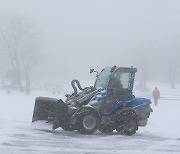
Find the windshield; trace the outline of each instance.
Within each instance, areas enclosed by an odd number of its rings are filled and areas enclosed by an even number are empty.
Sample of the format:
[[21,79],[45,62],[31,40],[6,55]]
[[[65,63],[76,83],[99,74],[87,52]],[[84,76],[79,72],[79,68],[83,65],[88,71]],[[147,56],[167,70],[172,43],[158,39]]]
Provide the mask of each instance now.
[[109,68],[105,68],[99,75],[96,80],[95,85],[96,88],[101,87],[105,89],[107,89],[107,87],[110,75],[111,75],[111,67],[107,67]]

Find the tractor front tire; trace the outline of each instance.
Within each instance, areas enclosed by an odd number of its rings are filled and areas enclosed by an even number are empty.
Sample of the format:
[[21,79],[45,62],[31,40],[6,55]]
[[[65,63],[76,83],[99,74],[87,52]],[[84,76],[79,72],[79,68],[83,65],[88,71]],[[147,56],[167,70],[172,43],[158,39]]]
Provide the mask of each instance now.
[[98,123],[98,119],[97,115],[96,115],[92,112],[88,111],[90,112],[85,112],[80,115],[78,124],[77,129],[78,132],[82,134],[93,134],[97,129]]

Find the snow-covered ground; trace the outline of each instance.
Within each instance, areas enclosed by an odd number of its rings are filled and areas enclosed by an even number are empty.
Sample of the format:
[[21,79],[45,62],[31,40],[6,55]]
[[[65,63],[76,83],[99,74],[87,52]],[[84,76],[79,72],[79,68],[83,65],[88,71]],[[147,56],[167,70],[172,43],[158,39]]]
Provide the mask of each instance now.
[[39,125],[31,124],[31,120],[34,106],[35,97],[40,96],[38,95],[61,98],[65,96],[54,95],[54,96],[46,92],[34,92],[28,96],[24,94],[12,92],[11,94],[7,94],[3,91],[0,91],[0,154],[64,154],[68,153],[79,154],[111,154],[118,153],[127,154],[131,153],[136,154],[145,154],[180,153],[180,86],[177,86],[176,89],[169,89],[168,84],[159,84],[149,83],[148,85],[151,90],[150,92],[140,92],[135,90],[134,94],[138,97],[144,97],[151,98],[151,93],[155,85],[156,87],[157,85],[161,93],[161,98],[157,107],[152,104],[153,112],[150,117],[148,124],[145,128],[140,128],[134,136],[125,136],[119,135],[115,132],[106,135],[98,132],[92,135],[82,135],[76,132],[69,132],[58,129],[54,131],[50,131],[50,126],[39,123]]

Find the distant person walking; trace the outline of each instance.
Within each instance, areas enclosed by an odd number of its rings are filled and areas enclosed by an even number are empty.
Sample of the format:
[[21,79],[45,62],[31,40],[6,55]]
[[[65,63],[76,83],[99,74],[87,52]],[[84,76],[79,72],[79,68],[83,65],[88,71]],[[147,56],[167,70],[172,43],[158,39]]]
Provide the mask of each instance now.
[[155,106],[159,105],[158,104],[158,100],[160,97],[160,93],[158,89],[157,88],[156,86],[152,93],[152,98],[153,96]]

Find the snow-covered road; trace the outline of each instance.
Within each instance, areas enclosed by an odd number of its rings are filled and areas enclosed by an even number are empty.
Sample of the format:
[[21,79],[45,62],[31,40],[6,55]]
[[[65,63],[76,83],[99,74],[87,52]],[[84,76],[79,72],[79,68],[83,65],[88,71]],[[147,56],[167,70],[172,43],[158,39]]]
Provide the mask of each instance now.
[[[52,132],[49,125],[40,123],[31,124],[31,120],[33,111],[35,97],[39,95],[50,96],[45,93],[34,93],[29,96],[25,96],[24,94],[15,93],[7,94],[1,91],[0,96],[0,154],[64,154],[68,153],[79,154],[90,154],[94,153],[101,154],[111,154],[118,153],[127,154],[131,153],[136,154],[143,154],[180,153],[180,91],[180,87],[170,90],[167,85],[163,84],[158,86],[161,92],[161,99],[158,106],[156,108],[152,103],[153,112],[150,117],[148,124],[145,128],[140,128],[134,136],[125,136],[119,135],[115,132],[106,135],[98,132],[92,135],[82,135],[76,132],[69,132],[58,129]],[[144,93],[135,91],[136,96],[151,97],[151,92]],[[56,97],[60,97],[57,94]]]

